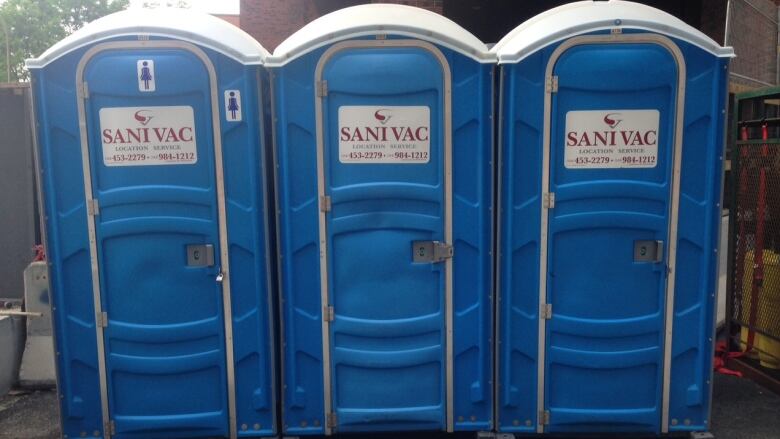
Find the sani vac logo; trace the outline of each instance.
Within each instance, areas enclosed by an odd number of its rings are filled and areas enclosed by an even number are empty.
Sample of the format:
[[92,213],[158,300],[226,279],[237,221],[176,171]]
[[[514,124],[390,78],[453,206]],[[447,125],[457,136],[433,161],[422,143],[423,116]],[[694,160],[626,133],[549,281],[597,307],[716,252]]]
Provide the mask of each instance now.
[[623,120],[621,119],[615,119],[616,116],[620,116],[620,113],[610,113],[606,115],[605,115],[603,120],[611,129],[615,129],[619,123]]
[[426,106],[401,106],[385,107],[363,106],[341,106],[338,112],[339,162],[352,164],[365,163],[427,163],[430,159],[430,109]]
[[163,107],[126,107],[102,108],[99,113],[101,139],[103,150],[103,161],[106,166],[171,165],[193,164],[197,162],[197,151],[195,133],[193,108],[188,106],[165,106]]
[[658,135],[660,115],[659,110],[616,110],[614,111],[569,111],[566,116],[564,159],[566,168],[576,169],[583,168],[652,168],[657,165],[658,153]]
[[135,112],[134,116],[135,120],[140,121],[141,125],[145,126],[150,122],[153,117],[152,115],[151,117],[151,112],[148,110],[140,110],[136,112]]
[[390,110],[386,109],[379,109],[381,110],[377,110],[374,114],[374,117],[383,125],[387,124],[392,116]]

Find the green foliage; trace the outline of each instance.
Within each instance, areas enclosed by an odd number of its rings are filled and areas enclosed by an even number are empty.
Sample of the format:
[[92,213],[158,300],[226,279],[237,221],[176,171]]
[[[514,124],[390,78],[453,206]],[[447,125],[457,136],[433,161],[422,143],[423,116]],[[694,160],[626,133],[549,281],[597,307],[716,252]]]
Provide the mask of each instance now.
[[[126,8],[129,0],[6,0],[0,7],[0,26],[6,25],[10,52],[11,82],[28,79],[28,73],[24,66],[24,59],[38,56],[55,43],[94,19]],[[6,81],[5,34],[0,33],[0,82]]]

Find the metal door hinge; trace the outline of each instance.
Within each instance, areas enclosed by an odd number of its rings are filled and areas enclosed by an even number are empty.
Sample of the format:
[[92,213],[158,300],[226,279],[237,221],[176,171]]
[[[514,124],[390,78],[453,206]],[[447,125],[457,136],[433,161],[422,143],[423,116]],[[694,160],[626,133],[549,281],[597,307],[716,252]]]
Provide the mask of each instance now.
[[552,318],[552,305],[550,304],[543,304],[542,303],[540,312],[543,319],[547,320]]
[[330,196],[326,195],[320,197],[320,211],[323,212],[330,212],[332,207],[332,201]]
[[550,414],[549,410],[541,410],[539,413],[539,423],[542,425],[549,425],[550,423]]
[[318,81],[316,84],[316,96],[319,97],[326,97],[328,94],[328,85],[327,80],[321,80],[323,81]]
[[89,97],[89,92],[88,83],[85,81],[80,83],[77,87],[77,96],[80,98],[84,99],[88,99]]
[[335,429],[337,426],[337,416],[335,412],[332,412],[327,414],[327,426],[332,429]]
[[334,321],[335,317],[335,311],[333,306],[325,306],[323,310],[323,315],[324,321],[329,322],[330,322]]
[[547,77],[545,83],[545,91],[549,93],[554,93],[558,92],[558,76],[550,76],[552,77]]
[[112,436],[116,434],[116,429],[115,422],[114,420],[110,420],[107,425],[106,428],[107,433]]
[[96,323],[98,327],[105,328],[108,326],[108,317],[107,312],[101,312],[96,315]]
[[555,207],[555,194],[551,192],[543,194],[543,207],[546,209],[551,209]]
[[99,214],[99,203],[97,199],[88,199],[86,202],[87,212],[89,216],[98,216]]

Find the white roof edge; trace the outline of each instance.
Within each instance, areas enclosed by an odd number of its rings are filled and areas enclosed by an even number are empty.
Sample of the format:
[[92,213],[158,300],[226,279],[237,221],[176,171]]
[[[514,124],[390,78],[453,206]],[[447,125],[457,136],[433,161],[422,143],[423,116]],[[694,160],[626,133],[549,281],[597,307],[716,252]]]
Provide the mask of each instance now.
[[26,67],[32,69],[41,68],[73,51],[104,40],[118,37],[144,35],[177,39],[212,49],[246,65],[264,64],[270,54],[256,40],[239,28],[221,19],[205,13],[175,8],[164,8],[152,9],[136,8],[111,14],[91,22],[85,26],[52,46],[38,57],[26,60]]
[[718,57],[735,57],[733,48],[721,46],[705,34],[672,15],[658,9],[638,3],[620,0],[598,1],[585,0],[566,4],[537,15],[518,26],[498,42],[490,51],[496,55],[499,64],[516,63],[548,45],[585,33],[602,30],[618,28],[650,31],[688,42]]
[[312,21],[282,42],[274,51],[266,63],[269,67],[278,67],[323,46],[347,39],[382,34],[390,34],[420,39],[443,46],[467,56],[481,63],[495,63],[496,59],[483,42],[459,25],[443,16],[428,10],[410,6],[394,4],[365,4],[338,10]]

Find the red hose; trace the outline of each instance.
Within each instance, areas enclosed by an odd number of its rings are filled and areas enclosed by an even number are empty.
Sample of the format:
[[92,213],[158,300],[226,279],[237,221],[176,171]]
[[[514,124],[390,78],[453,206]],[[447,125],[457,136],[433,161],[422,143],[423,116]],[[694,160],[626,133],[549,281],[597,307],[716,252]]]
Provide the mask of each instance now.
[[33,260],[34,262],[41,261],[46,261],[46,256],[44,246],[39,244],[34,246],[33,249],[35,251],[35,255]]

